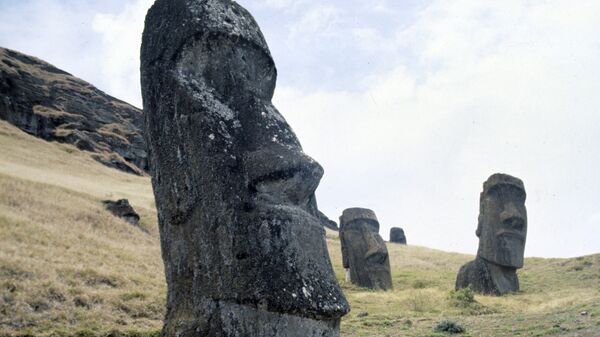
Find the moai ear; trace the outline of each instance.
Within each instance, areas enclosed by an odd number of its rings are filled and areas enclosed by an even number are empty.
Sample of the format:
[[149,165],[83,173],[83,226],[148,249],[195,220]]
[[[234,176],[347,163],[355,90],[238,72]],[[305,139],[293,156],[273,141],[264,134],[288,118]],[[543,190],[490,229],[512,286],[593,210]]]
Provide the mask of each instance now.
[[478,220],[478,225],[476,231],[476,236],[479,237],[480,237],[483,218],[483,206],[484,192],[481,192],[480,195],[480,200]]
[[341,245],[342,257],[343,267],[346,269],[350,268],[348,252],[348,248],[347,246],[348,242],[346,242],[343,233],[342,234],[340,229],[339,234],[339,236]]

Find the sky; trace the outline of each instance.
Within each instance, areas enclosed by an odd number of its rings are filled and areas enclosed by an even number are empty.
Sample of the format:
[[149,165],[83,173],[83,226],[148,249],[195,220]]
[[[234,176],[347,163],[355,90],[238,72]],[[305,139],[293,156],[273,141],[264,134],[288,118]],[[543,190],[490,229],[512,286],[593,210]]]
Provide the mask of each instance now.
[[[326,172],[316,193],[321,211],[336,221],[346,207],[364,207],[374,209],[381,224],[380,234],[387,240],[390,227],[397,226],[405,229],[409,244],[473,254],[477,251],[476,227],[482,183],[494,172],[506,173],[523,179],[527,193],[528,225],[526,256],[569,257],[600,252],[600,1],[526,0],[483,1],[477,0],[334,0],[239,0],[255,17],[268,43],[279,71],[274,103],[292,126],[306,152],[322,164]],[[37,56],[89,82],[116,97],[141,108],[139,77],[139,50],[144,17],[153,0],[0,0],[0,45]]]

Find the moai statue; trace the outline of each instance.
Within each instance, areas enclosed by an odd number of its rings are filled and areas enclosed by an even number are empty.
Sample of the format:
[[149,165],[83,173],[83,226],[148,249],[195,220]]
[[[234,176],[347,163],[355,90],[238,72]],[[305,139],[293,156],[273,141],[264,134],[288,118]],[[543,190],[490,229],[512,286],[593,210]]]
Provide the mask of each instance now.
[[385,243],[379,234],[379,223],[373,211],[369,209],[359,208],[352,208],[344,210],[340,220],[340,235],[343,265],[346,270],[346,280],[365,288],[386,290],[392,288],[392,284],[389,259],[389,255]]
[[271,102],[276,82],[276,69],[263,35],[252,16],[236,2],[229,0],[157,0],[147,13],[141,48],[141,81],[146,120],[145,131],[151,163],[152,182],[157,206],[162,251],[168,288],[166,313],[163,336],[286,337],[339,336],[340,318],[350,310],[338,284],[328,255],[322,219],[316,205],[314,193],[323,174],[322,166],[303,153],[299,142],[289,125]]
[[403,228],[393,227],[390,231],[390,242],[392,243],[396,243],[406,245],[407,243],[406,237]]
[[476,234],[479,238],[479,247],[476,259],[462,266],[458,274],[456,282],[456,289],[471,287],[474,291],[484,294],[499,295],[520,290],[516,270],[523,267],[525,245],[527,230],[527,214],[525,206],[526,194],[523,183],[520,179],[504,174],[494,174],[483,184],[483,191],[480,195],[480,212]]

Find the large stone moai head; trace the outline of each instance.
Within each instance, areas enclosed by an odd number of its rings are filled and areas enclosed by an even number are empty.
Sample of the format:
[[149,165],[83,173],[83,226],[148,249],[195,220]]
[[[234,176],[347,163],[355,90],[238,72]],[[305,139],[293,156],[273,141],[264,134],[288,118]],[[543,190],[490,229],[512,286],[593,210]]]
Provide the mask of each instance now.
[[389,255],[385,243],[379,234],[379,223],[373,211],[368,209],[360,208],[352,208],[344,210],[340,220],[340,235],[343,263],[344,268],[350,271],[350,280],[352,283],[365,288],[386,290],[392,288],[391,274],[390,270]]
[[390,231],[390,242],[395,243],[402,244],[406,245],[407,243],[406,237],[403,228],[393,227]]
[[320,165],[304,153],[293,131],[271,102],[276,80],[276,69],[261,31],[251,15],[233,0],[157,0],[147,14],[141,52],[142,89],[146,119],[146,135],[151,161],[152,180],[158,212],[162,251],[168,287],[167,310],[163,335],[171,336],[339,336],[339,319],[350,309],[335,278],[328,255],[322,218],[317,208],[314,194],[323,172]]
[[523,183],[520,179],[504,174],[494,174],[484,183],[483,190],[480,196],[480,211],[478,225],[476,233],[480,240],[479,244],[478,257],[482,258],[487,261],[503,267],[518,268],[523,267],[524,252],[527,230],[527,212],[525,206],[526,195]]

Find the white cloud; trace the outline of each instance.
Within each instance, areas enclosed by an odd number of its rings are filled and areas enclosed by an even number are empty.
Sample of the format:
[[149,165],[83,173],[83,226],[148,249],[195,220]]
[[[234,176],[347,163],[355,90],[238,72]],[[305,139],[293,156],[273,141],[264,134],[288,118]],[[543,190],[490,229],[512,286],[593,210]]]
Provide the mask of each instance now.
[[[596,19],[600,11],[599,4],[588,2],[579,7],[555,0],[528,6],[521,2],[437,1],[422,12],[414,24],[398,33],[390,44],[398,44],[417,57],[416,66],[409,68],[402,65],[407,55],[397,54],[392,70],[372,78],[369,88],[358,95],[332,91],[304,94],[288,88],[279,88],[276,103],[297,131],[308,153],[316,157],[327,170],[319,192],[320,204],[331,217],[347,206],[361,205],[374,208],[382,221],[383,235],[392,226],[404,226],[412,242],[440,248],[474,252],[477,240],[473,234],[478,210],[478,195],[483,181],[494,172],[506,172],[523,178],[529,193],[530,232],[527,251],[529,255],[572,255],[596,252],[599,236],[589,240],[589,216],[596,213],[600,180],[595,168],[600,167],[600,156],[594,155],[600,143],[600,100],[594,92],[600,85],[600,42]],[[565,239],[576,242],[580,244],[562,245]]]
[[[255,3],[260,6],[271,8],[274,8],[280,10],[285,10],[296,9],[305,4],[307,0],[256,0]],[[245,0],[240,2],[246,2]]]
[[93,13],[90,9],[77,3],[67,6],[56,1],[45,0],[19,2],[0,1],[0,46],[12,49],[41,58],[77,76],[81,77],[98,85],[102,85],[96,75],[95,70],[100,60],[97,56],[98,49],[91,31],[89,20]]
[[393,11],[388,4],[388,1],[384,0],[372,0],[374,1],[365,2],[365,6],[369,9],[373,11],[388,13]]
[[290,25],[290,39],[295,40],[308,38],[313,39],[315,34],[325,36],[337,35],[338,32],[335,28],[337,18],[341,16],[341,12],[336,6],[322,4],[312,6],[295,22]]
[[139,57],[145,14],[154,1],[150,0],[137,0],[126,5],[123,11],[117,14],[96,14],[93,23],[94,30],[102,36],[101,71],[102,76],[109,81],[109,91],[120,98],[139,107],[142,106],[140,94],[139,63]]
[[[112,95],[141,107],[139,87],[139,48],[145,13],[152,0],[130,2],[124,4],[120,1],[110,0],[99,2],[83,2],[67,3],[57,0],[41,0],[37,1],[25,1],[11,4],[0,2],[0,45],[41,58],[68,72],[89,82]],[[104,12],[110,14],[98,14]]]

